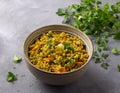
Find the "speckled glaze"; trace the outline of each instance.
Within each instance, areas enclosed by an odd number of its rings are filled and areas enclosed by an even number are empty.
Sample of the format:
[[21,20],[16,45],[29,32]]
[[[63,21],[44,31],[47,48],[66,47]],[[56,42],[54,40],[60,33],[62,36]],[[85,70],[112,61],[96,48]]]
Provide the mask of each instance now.
[[[29,69],[34,76],[39,79],[43,82],[51,85],[63,85],[71,83],[76,80],[82,75],[84,74],[87,69],[89,65],[90,61],[92,57],[93,51],[93,45],[91,41],[88,36],[79,30],[69,26],[65,25],[47,25],[49,26],[45,26],[38,29],[34,31],[27,37],[24,43],[24,57],[25,55],[26,64]],[[56,73],[44,71],[35,67],[36,66],[32,65],[28,57],[28,48],[31,43],[33,43],[36,38],[44,33],[49,32],[47,31],[51,31],[49,30],[61,32],[66,32],[72,35],[76,35],[80,37],[84,42],[86,44],[89,56],[88,60],[84,65],[79,68],[75,70],[70,72],[60,73]]]

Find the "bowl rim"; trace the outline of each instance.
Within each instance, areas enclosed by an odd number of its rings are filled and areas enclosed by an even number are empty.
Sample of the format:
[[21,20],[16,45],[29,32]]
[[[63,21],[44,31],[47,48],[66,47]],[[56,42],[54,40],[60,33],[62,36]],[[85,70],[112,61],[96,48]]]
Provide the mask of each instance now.
[[[68,74],[76,72],[81,69],[82,69],[91,61],[93,54],[94,48],[92,40],[88,37],[89,36],[85,34],[85,33],[78,29],[74,27],[64,24],[52,24],[48,25],[42,26],[34,30],[26,37],[24,42],[23,45],[23,49],[24,57],[28,64],[29,64],[36,69],[44,73],[56,75],[61,75]],[[86,63],[84,64],[80,67],[71,71],[59,73],[51,72],[41,69],[40,69],[36,67],[32,64],[27,56],[26,57],[25,50],[25,45],[28,38],[34,33],[40,29],[48,27],[50,27],[51,26],[62,26],[73,29],[77,31],[79,31],[83,34],[85,35],[83,36],[87,36],[86,37],[89,41],[92,46],[92,50],[91,48],[92,52]],[[84,42],[84,41],[83,40],[83,42]]]

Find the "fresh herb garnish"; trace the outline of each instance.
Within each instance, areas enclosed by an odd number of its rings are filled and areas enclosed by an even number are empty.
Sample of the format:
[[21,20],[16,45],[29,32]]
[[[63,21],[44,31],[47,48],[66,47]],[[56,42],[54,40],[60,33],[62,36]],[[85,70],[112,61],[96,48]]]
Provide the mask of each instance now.
[[53,41],[52,38],[49,38],[48,41],[48,45],[50,49],[52,46]]
[[7,77],[7,79],[5,79],[9,82],[12,82],[16,80],[17,80],[17,79],[16,75],[11,72],[8,72]]
[[[73,4],[67,7],[63,8],[59,8],[56,14],[60,16],[64,16],[64,18],[63,23],[68,24],[74,27],[79,29],[85,33],[88,34],[95,44],[95,49],[94,53],[95,63],[101,63],[101,66],[106,69],[109,66],[107,62],[106,61],[108,57],[109,56],[107,52],[110,51],[108,43],[109,41],[108,37],[113,37],[113,39],[120,39],[120,2],[114,3],[116,4],[111,5],[108,3],[107,3],[103,5],[102,6],[102,2],[98,0],[81,0],[80,4]],[[116,48],[114,52],[113,50],[113,53],[118,54],[119,54],[117,50],[117,53],[116,52]]]
[[102,68],[107,69],[108,69],[109,64],[107,62],[103,62],[101,65]]
[[65,63],[71,62],[71,59],[67,58],[65,61]]
[[[117,40],[120,39],[120,21],[118,21],[112,26],[112,30],[113,29],[115,34],[114,34],[113,38]],[[117,20],[120,20],[120,16],[119,19]]]
[[118,63],[117,68],[120,73],[120,64],[119,65]]
[[13,60],[15,63],[20,63],[22,60],[22,58],[17,56],[18,55],[14,55]]
[[64,42],[63,45],[64,45],[64,49],[71,50],[72,48],[71,44],[69,43]]
[[59,10],[55,13],[61,16],[66,15],[66,11],[67,13],[66,9],[60,9],[62,8],[58,9]]
[[111,52],[116,55],[120,55],[120,49],[116,48],[112,48]]

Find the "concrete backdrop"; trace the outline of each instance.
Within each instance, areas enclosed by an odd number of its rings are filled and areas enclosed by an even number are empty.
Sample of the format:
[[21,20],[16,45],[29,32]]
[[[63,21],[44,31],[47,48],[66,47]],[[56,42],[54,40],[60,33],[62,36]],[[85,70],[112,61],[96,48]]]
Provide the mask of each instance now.
[[[55,11],[56,12],[58,8],[60,8],[65,7],[74,3],[79,3],[79,0],[0,0],[0,93],[120,93],[120,72],[118,72],[116,67],[119,62],[120,65],[120,57],[118,56],[114,56],[114,55],[110,53],[110,56],[108,61],[110,65],[109,69],[105,70],[100,67],[100,64],[96,64],[92,61],[88,70],[79,80],[69,85],[65,86],[58,86],[60,87],[51,86],[44,84],[33,76],[29,71],[26,66],[24,61],[23,52],[23,44],[26,37],[34,30],[42,26],[43,26],[51,24],[61,24],[61,22],[63,18],[56,15]],[[12,83],[6,81],[6,76],[8,71],[11,71],[17,74],[18,80]],[[22,63],[16,64],[13,61],[13,57],[15,54],[21,56],[23,59]],[[111,39],[109,43],[111,48],[114,46],[120,48],[120,41],[115,41]],[[107,2],[114,3],[120,0],[100,0],[104,3]]]

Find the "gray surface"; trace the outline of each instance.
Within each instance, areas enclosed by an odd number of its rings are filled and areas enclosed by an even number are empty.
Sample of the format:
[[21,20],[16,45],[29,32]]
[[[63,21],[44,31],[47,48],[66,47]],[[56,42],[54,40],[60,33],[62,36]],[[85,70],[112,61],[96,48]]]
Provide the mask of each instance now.
[[[80,1],[78,0],[0,0],[0,93],[120,93],[120,73],[118,72],[117,71],[116,67],[119,62],[120,64],[120,58],[119,56],[115,56],[110,53],[109,63],[110,65],[109,69],[107,70],[102,69],[98,63],[97,65],[93,62],[91,62],[90,66],[87,72],[77,81],[72,84],[66,86],[54,87],[56,86],[51,86],[41,83],[41,81],[37,80],[28,70],[25,64],[24,60],[24,58],[22,62],[18,64],[14,64],[13,61],[13,57],[15,53],[23,58],[23,43],[26,37],[34,30],[42,26],[50,24],[57,24],[61,23],[62,19],[62,17],[57,16],[55,13],[58,8],[67,6],[73,3],[77,3]],[[12,83],[7,82],[6,79],[6,75],[8,71],[11,71],[17,74],[18,78],[18,80]],[[120,41],[115,41],[111,40],[110,43],[110,47],[114,46],[120,48]],[[120,0],[109,0],[110,3],[114,3]],[[105,3],[105,0],[101,0],[104,1]]]

